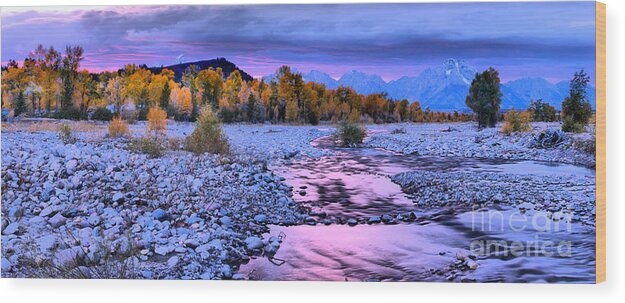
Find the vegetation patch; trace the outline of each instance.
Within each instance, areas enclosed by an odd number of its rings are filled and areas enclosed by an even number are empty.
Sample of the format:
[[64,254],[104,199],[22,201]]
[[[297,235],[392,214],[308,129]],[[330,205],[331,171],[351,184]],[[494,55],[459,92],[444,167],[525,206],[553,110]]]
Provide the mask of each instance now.
[[149,137],[144,137],[136,139],[130,140],[128,147],[131,152],[147,154],[150,158],[159,158],[163,156],[165,151],[165,148],[158,138],[155,136],[147,136]]
[[358,124],[345,120],[340,122],[334,135],[334,139],[340,146],[347,147],[355,147],[362,143],[366,135],[366,129]]
[[114,138],[121,137],[125,136],[129,134],[129,129],[128,125],[124,120],[119,117],[115,117],[111,122],[108,127],[108,136]]
[[72,144],[74,143],[78,140],[73,136],[71,127],[66,124],[64,124],[60,126],[58,134],[58,138],[62,140],[64,144]]
[[196,122],[196,127],[192,134],[186,138],[186,149],[197,154],[205,153],[222,154],[230,154],[230,145],[227,138],[222,130],[220,121],[214,114],[210,107],[206,107],[202,111]]
[[151,107],[147,115],[148,123],[148,131],[157,134],[163,134],[166,132],[167,118],[167,112],[159,107]]
[[531,115],[529,111],[518,112],[513,109],[506,113],[504,119],[505,123],[502,127],[502,132],[507,135],[509,135],[514,132],[528,132],[532,129],[530,124],[531,122]]

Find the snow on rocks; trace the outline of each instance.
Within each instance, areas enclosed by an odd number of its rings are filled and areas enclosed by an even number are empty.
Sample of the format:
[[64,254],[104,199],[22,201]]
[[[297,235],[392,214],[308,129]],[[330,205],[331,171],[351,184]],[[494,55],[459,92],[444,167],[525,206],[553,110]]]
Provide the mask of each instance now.
[[[54,133],[2,132],[2,257],[2,277],[95,277],[169,279],[239,279],[238,266],[248,260],[252,254],[274,255],[279,246],[262,239],[270,224],[290,225],[303,223],[305,213],[292,199],[292,188],[262,164],[242,157],[224,158],[214,155],[197,156],[181,151],[168,151],[163,158],[150,159],[145,155],[127,151],[127,140],[92,138],[77,133],[79,141],[69,145],[63,144]],[[273,145],[276,158],[291,150],[287,141],[272,143],[268,136],[278,138],[282,136],[270,132],[260,139],[269,141],[262,148]],[[319,135],[313,128],[303,131],[302,142]],[[232,126],[231,131],[249,133],[254,127]],[[48,271],[32,266],[36,264],[55,264]],[[103,268],[128,268],[124,271],[102,271]]]
[[[367,127],[371,130],[369,135],[365,140],[365,145],[374,148],[381,148],[396,152],[426,156],[449,156],[458,157],[527,160],[532,160],[567,163],[591,167],[595,167],[595,155],[587,154],[574,148],[574,140],[587,138],[589,134],[565,134],[563,141],[552,148],[538,148],[536,144],[537,139],[543,131],[548,132],[560,128],[559,123],[549,123],[537,122],[532,124],[534,128],[532,132],[524,133],[517,133],[507,136],[500,132],[500,127],[479,130],[475,123],[443,123],[401,124],[401,128],[407,130],[401,133],[386,131],[399,126],[379,125],[372,125]],[[457,130],[449,132],[449,129]]]
[[595,179],[591,176],[561,175],[544,176],[536,175],[505,174],[485,172],[447,172],[425,171],[411,171],[392,176],[391,180],[401,186],[402,190],[410,196],[418,206],[422,208],[446,206],[476,208],[503,205],[514,206],[520,211],[545,211],[555,220],[563,215],[553,215],[561,212],[570,214],[571,219],[582,222],[587,225],[594,226],[594,216],[591,212],[595,204]]

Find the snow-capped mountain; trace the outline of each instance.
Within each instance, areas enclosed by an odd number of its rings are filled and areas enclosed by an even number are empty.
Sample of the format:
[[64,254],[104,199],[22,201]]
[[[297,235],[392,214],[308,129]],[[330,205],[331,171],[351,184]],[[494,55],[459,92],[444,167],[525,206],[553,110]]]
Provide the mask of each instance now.
[[466,108],[465,101],[469,86],[476,73],[476,69],[470,66],[464,60],[446,59],[442,65],[424,70],[418,77],[403,77],[397,80],[390,81],[387,86],[387,91],[390,96],[397,99],[419,100],[423,108],[428,107],[435,109],[459,109]]
[[386,91],[386,83],[380,76],[376,75],[369,75],[358,71],[352,70],[341,77],[338,82],[339,85],[350,87],[362,94],[366,94],[381,93]]
[[[379,75],[372,75],[353,70],[345,74],[337,81],[325,73],[315,70],[302,75],[305,82],[312,81],[325,84],[328,88],[333,89],[341,85],[350,87],[362,94],[366,94],[386,92],[390,98],[399,100],[407,98],[410,102],[417,100],[421,103],[422,108],[428,107],[434,110],[468,110],[465,101],[471,82],[478,71],[465,61],[450,58],[444,61],[441,65],[426,69],[415,77],[405,76],[387,83]],[[528,107],[531,100],[541,99],[560,109],[561,103],[568,94],[569,90],[569,81],[564,81],[553,84],[542,78],[522,78],[501,84],[502,100],[502,109],[524,109]],[[589,86],[588,97],[593,107],[595,102],[595,88]],[[272,75],[263,78],[267,81],[276,76]]]
[[320,71],[315,70],[311,70],[308,74],[303,74],[302,76],[305,82],[312,82],[325,84],[327,89],[334,89],[339,86],[339,85],[338,81],[334,79],[330,76],[327,74]]

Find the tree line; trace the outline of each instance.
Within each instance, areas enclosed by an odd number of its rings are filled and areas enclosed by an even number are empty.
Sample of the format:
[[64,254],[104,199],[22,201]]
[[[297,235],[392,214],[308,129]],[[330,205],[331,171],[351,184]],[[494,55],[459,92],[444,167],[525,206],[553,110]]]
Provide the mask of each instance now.
[[16,117],[20,115],[74,119],[101,118],[110,119],[114,115],[124,115],[132,119],[145,120],[150,107],[157,106],[167,111],[168,117],[184,121],[195,121],[202,106],[210,106],[224,122],[242,122],[261,123],[267,121],[312,124],[317,124],[321,121],[338,121],[347,119],[356,122],[383,123],[408,121],[423,122],[469,121],[473,116],[466,113],[433,111],[428,108],[422,109],[419,102],[410,103],[407,99],[393,100],[384,93],[364,95],[344,86],[328,90],[324,84],[304,81],[301,73],[294,72],[287,66],[280,67],[275,78],[268,82],[257,79],[245,81],[237,69],[226,78],[220,68],[199,70],[193,65],[186,69],[179,81],[174,81],[174,72],[164,68],[158,73],[152,73],[147,67],[128,64],[118,71],[94,73],[79,68],[85,54],[81,46],[68,46],[63,54],[52,47],[47,48],[39,45],[20,66],[15,60],[2,67],[3,108],[12,108]]
[[[226,77],[220,68],[198,69],[192,65],[184,71],[180,81],[175,81],[173,71],[162,68],[159,73],[153,73],[144,65],[128,64],[118,71],[93,73],[79,67],[85,55],[81,46],[67,46],[64,53],[39,45],[20,66],[14,60],[2,67],[2,108],[12,108],[15,116],[22,115],[74,119],[95,119],[110,120],[114,114],[130,119],[145,120],[150,107],[159,107],[166,111],[169,118],[184,121],[195,121],[201,108],[209,105],[222,121],[260,123],[267,121],[281,123],[317,124],[321,121],[336,121],[348,120],[354,122],[381,123],[404,122],[449,122],[477,120],[479,127],[492,127],[501,119],[501,97],[499,73],[492,68],[477,74],[472,82],[465,103],[474,113],[433,111],[427,108],[423,109],[418,101],[394,100],[384,93],[362,95],[349,87],[341,86],[335,89],[329,89],[323,84],[304,81],[302,74],[291,70],[288,66],[279,67],[275,78],[268,82],[261,79],[245,81],[237,69]],[[592,113],[585,93],[589,77],[582,71],[575,74],[571,84],[571,94],[563,103],[562,115],[568,117],[572,125],[586,124]],[[541,100],[531,101],[529,109],[535,121],[554,121],[559,118],[554,107]]]
[[[562,130],[569,132],[582,132],[586,124],[588,124],[593,114],[592,107],[587,95],[588,85],[591,78],[582,70],[575,73],[570,82],[569,94],[562,102],[562,110],[559,117],[555,108],[549,104],[540,100],[532,100],[524,116],[530,117],[534,121],[543,121],[548,122],[557,121],[560,117],[562,120]],[[468,94],[466,98],[466,105],[475,113],[479,128],[490,127],[495,127],[496,123],[501,120],[503,116],[500,111],[503,95],[500,89],[500,83],[499,72],[492,67],[480,73],[477,73],[470,86]],[[513,109],[511,117],[516,117],[516,113]]]

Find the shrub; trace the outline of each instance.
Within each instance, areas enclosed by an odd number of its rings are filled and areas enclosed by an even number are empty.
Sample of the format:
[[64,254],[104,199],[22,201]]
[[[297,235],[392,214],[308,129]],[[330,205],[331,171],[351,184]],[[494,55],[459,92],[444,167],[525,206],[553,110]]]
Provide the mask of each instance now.
[[159,107],[151,107],[147,115],[148,123],[148,131],[156,133],[165,133],[166,129],[167,120],[166,122],[167,114],[164,110]]
[[566,117],[563,121],[562,126],[562,130],[566,132],[580,133],[584,132],[584,124],[577,122],[572,118],[570,117]]
[[596,153],[596,136],[593,134],[591,138],[579,140],[575,140],[573,145],[575,149],[576,149],[588,154],[595,155]]
[[134,152],[147,154],[150,158],[158,158],[163,156],[165,149],[157,137],[141,137],[143,138],[132,140],[129,144],[129,150]]
[[227,137],[223,134],[220,121],[213,113],[209,107],[205,107],[201,112],[196,122],[196,127],[192,134],[186,138],[186,149],[197,154],[205,153],[205,152],[217,154],[228,154],[230,151],[230,146]]
[[339,142],[341,146],[346,147],[353,147],[363,142],[366,135],[366,129],[358,124],[354,123],[345,120],[340,122],[334,135],[334,140]]
[[72,135],[72,131],[69,125],[65,124],[62,124],[59,130],[58,137],[62,140],[64,144],[72,144],[76,142],[78,140]]
[[114,137],[112,138],[126,136],[129,132],[129,128],[127,123],[119,117],[114,117],[116,118],[113,118],[108,127],[108,133],[109,137]]
[[502,132],[509,135],[513,132],[526,132],[531,131],[531,127],[530,123],[531,121],[531,117],[530,113],[526,111],[518,112],[512,109],[506,113],[504,117],[505,124],[502,127]]
[[95,120],[104,121],[110,121],[112,120],[114,115],[111,111],[104,107],[98,107],[93,113],[91,117],[91,119]]
[[71,106],[54,114],[53,117],[57,119],[61,119],[78,120],[83,119],[85,118],[82,111],[77,107],[75,106]]

